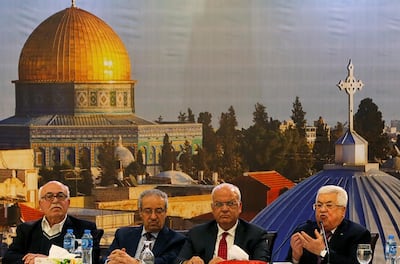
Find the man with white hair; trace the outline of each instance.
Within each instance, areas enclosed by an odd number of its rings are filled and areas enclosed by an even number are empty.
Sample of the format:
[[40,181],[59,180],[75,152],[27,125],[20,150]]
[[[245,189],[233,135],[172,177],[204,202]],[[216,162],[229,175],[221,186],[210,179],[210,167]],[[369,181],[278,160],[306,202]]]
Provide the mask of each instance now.
[[[317,193],[314,208],[316,221],[310,221],[301,225],[295,230],[290,242],[291,247],[287,258],[295,264],[315,264],[324,263],[337,264],[358,263],[356,255],[358,244],[369,244],[371,240],[371,234],[366,228],[345,218],[346,209],[348,200],[347,192],[343,188],[333,185],[328,185],[320,188]],[[326,246],[323,231],[325,229],[325,236],[327,241],[328,247]]]
[[[63,248],[63,239],[68,229],[73,229],[76,238],[81,238],[86,228],[93,232],[97,229],[95,223],[84,220],[78,219],[67,214],[70,203],[70,194],[68,186],[56,181],[50,181],[42,186],[39,190],[39,202],[40,208],[44,215],[42,219],[30,222],[23,223],[18,226],[16,232],[17,234],[2,260],[2,264],[34,264],[37,257],[47,257],[52,244]],[[98,240],[94,238],[93,245],[93,264],[99,263],[99,257],[100,249]]]

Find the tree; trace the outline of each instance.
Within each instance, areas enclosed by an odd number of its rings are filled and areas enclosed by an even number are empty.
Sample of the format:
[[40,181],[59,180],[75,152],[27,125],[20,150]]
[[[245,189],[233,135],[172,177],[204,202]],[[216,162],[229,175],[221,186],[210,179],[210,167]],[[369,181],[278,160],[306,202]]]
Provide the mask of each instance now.
[[250,171],[273,170],[281,170],[286,163],[283,157],[283,138],[278,129],[279,125],[277,126],[274,120],[269,121],[265,106],[258,103],[255,106],[255,110],[253,113],[253,120],[254,124],[247,129],[242,130],[243,137],[241,147],[244,162]]
[[331,130],[330,137],[330,142],[329,155],[331,160],[334,160],[335,154],[335,145],[337,141],[344,133],[344,126],[341,122],[337,122],[337,123],[333,129]]
[[292,114],[291,118],[293,121],[301,137],[305,137],[306,135],[305,129],[306,127],[306,120],[305,118],[306,112],[303,111],[302,105],[300,101],[298,96],[296,96],[295,101],[293,104]]
[[101,170],[101,180],[100,185],[105,186],[109,185],[114,184],[116,177],[116,163],[117,161],[115,157],[115,149],[116,145],[114,140],[108,141],[110,140],[104,140],[103,144],[99,147],[99,151],[98,158],[99,166]]
[[382,113],[378,110],[378,106],[374,103],[371,98],[365,98],[360,102],[358,110],[354,117],[354,127],[355,131],[368,141],[368,158],[370,161],[374,161],[378,159],[386,158],[391,149],[388,144],[389,140],[386,134],[383,133],[384,125],[384,121],[382,118]]
[[312,161],[312,157],[310,149],[307,143],[305,130],[306,126],[305,112],[304,112],[300,101],[297,95],[295,101],[293,104],[292,114],[291,118],[295,124],[295,128],[290,128],[285,131],[285,147],[287,158],[287,164],[284,175],[290,179],[295,180],[304,178],[310,176],[312,173],[311,169],[313,166]]
[[182,171],[189,175],[193,176],[193,160],[192,147],[189,141],[186,140],[179,155],[179,164]]
[[195,170],[195,175],[198,175],[198,172],[202,171],[203,172],[203,176],[206,172],[209,172],[208,166],[206,160],[206,154],[203,148],[199,147],[198,146],[196,150],[197,154],[193,156],[193,163]]
[[211,177],[210,170],[217,171],[217,155],[216,157],[217,149],[217,137],[213,127],[212,126],[212,115],[208,112],[201,112],[199,114],[197,122],[202,124],[203,146],[202,150],[204,157],[205,161],[207,165],[205,169],[205,175]]
[[221,113],[220,126],[216,133],[217,135],[217,152],[218,168],[218,172],[221,178],[228,180],[239,176],[243,173],[242,162],[241,156],[239,150],[239,146],[240,132],[236,130],[237,123],[236,116],[234,109],[231,105],[227,113]]
[[180,111],[179,113],[178,120],[180,122],[186,122],[187,118],[186,113]]
[[169,140],[169,138],[168,134],[165,134],[163,141],[162,151],[161,154],[160,161],[161,171],[166,171],[174,169],[175,167],[176,160],[173,147],[172,145],[172,141]]
[[286,166],[283,168],[282,172],[284,176],[293,181],[297,181],[307,177],[312,174],[311,167],[312,169],[312,158],[311,153],[306,141],[305,137],[299,134],[299,130],[295,128],[288,128],[284,133],[284,141],[285,139],[284,148],[285,158],[287,162]]
[[136,177],[136,176],[141,175],[145,175],[146,171],[146,168],[143,162],[143,155],[141,150],[140,150],[137,152],[137,156],[135,161],[130,163],[125,169],[124,172],[124,176],[126,177],[132,175]]
[[184,122],[195,123],[195,117],[191,109],[192,108],[188,108],[188,112],[187,114],[183,112],[180,111],[179,113],[178,120],[180,122]]
[[187,119],[189,123],[195,123],[195,116],[192,111],[191,108],[188,108],[188,115]]
[[316,122],[316,139],[313,148],[313,155],[315,159],[314,168],[317,172],[323,169],[323,165],[330,162],[329,161],[330,144],[329,139],[329,128],[328,130],[327,125],[321,116]]
[[91,195],[92,191],[93,184],[93,180],[91,170],[90,155],[89,157],[88,152],[82,151],[80,151],[79,156],[79,166],[80,168],[79,175],[82,180],[81,184],[79,186],[78,191],[87,195]]

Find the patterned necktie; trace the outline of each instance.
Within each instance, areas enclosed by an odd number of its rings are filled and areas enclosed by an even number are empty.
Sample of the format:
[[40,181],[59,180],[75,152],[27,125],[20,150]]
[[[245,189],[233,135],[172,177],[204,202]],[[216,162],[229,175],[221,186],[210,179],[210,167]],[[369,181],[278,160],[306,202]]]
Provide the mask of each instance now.
[[[331,231],[327,231],[326,234],[326,239],[329,244],[329,241],[332,235],[332,232]],[[323,259],[321,256],[318,256],[317,264],[321,264]]]
[[[146,239],[146,241],[152,241],[154,236],[149,232],[146,232],[144,235]],[[150,250],[152,250],[152,243],[150,243],[149,246]],[[145,246],[144,244],[141,252],[143,252],[143,251],[145,247]]]
[[152,241],[153,235],[149,232],[147,232],[144,234],[146,238],[146,241]]
[[218,252],[218,256],[226,260],[227,258],[227,247],[226,236],[229,234],[226,232],[225,231],[222,235],[221,239],[219,243]]

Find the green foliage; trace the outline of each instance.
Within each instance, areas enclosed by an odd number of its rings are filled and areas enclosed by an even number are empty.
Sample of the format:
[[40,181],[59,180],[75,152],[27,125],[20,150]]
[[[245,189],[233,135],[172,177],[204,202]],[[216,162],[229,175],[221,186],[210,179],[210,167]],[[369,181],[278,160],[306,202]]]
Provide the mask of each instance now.
[[386,158],[390,151],[389,142],[387,135],[383,133],[384,125],[384,121],[382,118],[382,113],[378,110],[378,106],[374,103],[371,98],[365,98],[360,102],[358,110],[354,117],[354,127],[355,131],[368,141],[368,158],[370,161],[374,161],[378,159]]
[[306,112],[303,111],[302,105],[300,101],[298,96],[296,96],[295,101],[293,104],[292,114],[291,118],[293,121],[295,125],[295,126],[299,133],[301,137],[305,137],[306,135],[305,129],[306,127],[306,120],[305,118]]
[[160,158],[160,163],[161,171],[166,171],[171,170],[174,168],[175,168],[176,159],[172,143],[169,139],[168,133],[164,135],[162,150]]
[[100,185],[105,186],[109,185],[114,184],[116,177],[116,163],[117,161],[115,157],[115,149],[116,145],[114,140],[108,141],[110,140],[104,140],[103,144],[99,148],[98,160],[100,169],[101,169],[101,180]]
[[146,174],[146,168],[143,162],[143,154],[141,150],[139,150],[135,161],[130,163],[125,169],[124,174],[124,176],[128,176],[133,175],[133,176],[144,175]]
[[308,177],[312,174],[311,167],[312,169],[312,157],[311,153],[304,136],[300,135],[299,130],[293,128],[285,131],[284,133],[285,143],[285,158],[287,162],[286,166],[283,168],[282,173],[284,176],[293,181]]
[[227,113],[221,113],[220,122],[220,126],[216,133],[217,135],[217,172],[219,173],[219,177],[226,181],[236,177],[242,175],[243,171],[243,167],[242,160],[239,149],[240,145],[239,141],[241,137],[240,131],[236,130],[237,123],[235,111],[231,105]]
[[[275,170],[293,181],[298,181],[305,178],[322,169],[324,164],[333,163],[335,153],[335,143],[344,133],[344,125],[339,122],[330,131],[321,116],[316,123],[316,140],[312,152],[306,141],[306,125],[305,112],[297,95],[293,106],[291,118],[294,122],[294,126],[284,131],[280,131],[280,122],[269,117],[264,105],[257,103],[253,115],[253,125],[246,129],[237,130],[237,122],[235,112],[232,105],[226,113],[221,113],[219,121],[219,127],[216,132],[212,126],[212,115],[207,112],[200,113],[196,122],[202,123],[203,141],[203,147],[197,148],[197,155],[192,156],[194,172],[202,170],[205,176],[211,176],[212,172],[218,172],[220,177],[228,181],[248,170],[252,171]],[[355,117],[355,127],[357,132],[369,142],[370,159],[375,159],[385,157],[391,149],[388,145],[389,140],[383,132],[384,123],[381,114],[372,100],[367,98],[361,102],[360,108]]]
[[78,186],[78,191],[86,195],[91,195],[93,184],[93,180],[91,171],[90,158],[90,157],[87,152],[82,151],[81,150],[79,159],[80,169],[79,175],[82,180]]
[[316,139],[313,148],[313,154],[315,161],[314,165],[314,169],[315,171],[319,171],[323,169],[323,165],[331,162],[332,157],[330,154],[330,147],[329,128],[328,130],[327,125],[321,116],[318,120],[316,123]]
[[[207,112],[203,112],[199,114],[197,123],[202,123],[203,146],[202,150],[201,155],[204,155],[204,159],[206,164],[205,169],[205,174],[211,178],[211,171],[217,171],[217,137],[215,132],[212,126],[212,115]],[[200,167],[199,170],[203,170]]]
[[192,147],[189,141],[186,140],[184,146],[183,146],[181,151],[178,155],[178,160],[180,167],[182,171],[189,175],[193,175],[193,158]]
[[180,112],[178,116],[178,121],[180,122],[184,122],[195,123],[195,117],[191,109],[192,108],[188,108],[188,112],[187,114],[183,112]]
[[284,159],[284,140],[281,133],[279,131],[279,125],[276,125],[274,120],[268,120],[268,115],[265,107],[261,104],[257,103],[255,106],[255,112],[253,112],[253,119],[254,125],[250,126],[247,130],[243,129],[242,131],[243,137],[241,143],[241,150],[244,162],[250,171],[255,171],[276,170],[281,171],[286,163]]
[[39,176],[41,176],[39,182],[39,187],[42,186],[48,182],[51,181],[55,180],[61,182],[69,187],[71,191],[71,195],[74,195],[76,191],[73,189],[71,189],[71,184],[67,181],[65,177],[67,171],[72,171],[73,169],[71,165],[66,162],[62,164],[56,164],[51,168],[41,167],[39,170]]

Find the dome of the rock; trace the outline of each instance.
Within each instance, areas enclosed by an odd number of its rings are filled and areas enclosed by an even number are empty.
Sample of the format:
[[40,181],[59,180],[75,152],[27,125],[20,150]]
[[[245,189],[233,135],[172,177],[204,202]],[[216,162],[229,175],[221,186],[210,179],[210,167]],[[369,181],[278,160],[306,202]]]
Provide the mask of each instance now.
[[44,21],[34,30],[25,43],[20,55],[18,73],[19,71],[19,82],[94,82],[125,81],[130,80],[130,61],[127,50],[118,35],[104,21],[92,14],[73,6],[56,13]]

